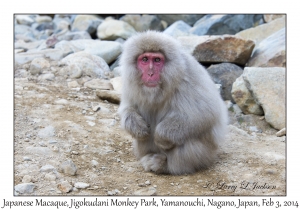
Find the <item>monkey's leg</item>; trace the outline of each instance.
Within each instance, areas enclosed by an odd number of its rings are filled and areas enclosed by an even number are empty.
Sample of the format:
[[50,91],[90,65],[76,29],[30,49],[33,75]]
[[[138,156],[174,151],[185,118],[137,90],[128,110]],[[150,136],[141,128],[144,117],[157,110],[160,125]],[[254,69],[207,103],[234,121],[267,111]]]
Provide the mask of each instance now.
[[147,171],[151,171],[157,173],[168,173],[167,166],[167,159],[166,155],[165,155],[161,153],[150,153],[141,158],[140,161],[146,172]]
[[166,152],[167,156],[167,168],[170,173],[176,175],[193,173],[201,169],[206,168],[212,164],[215,158],[217,148],[213,145],[209,145],[203,144],[202,140],[196,139],[190,139],[185,141],[185,143],[170,150]]

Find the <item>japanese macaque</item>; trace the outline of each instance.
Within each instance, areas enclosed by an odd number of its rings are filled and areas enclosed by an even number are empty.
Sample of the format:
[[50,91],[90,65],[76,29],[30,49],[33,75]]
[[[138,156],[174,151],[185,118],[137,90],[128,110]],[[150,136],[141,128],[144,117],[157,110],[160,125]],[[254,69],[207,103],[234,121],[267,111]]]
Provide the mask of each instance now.
[[123,86],[120,106],[118,112],[121,117],[121,126],[134,137],[134,153],[146,171],[152,171],[156,173],[164,173],[178,175],[192,173],[209,166],[214,162],[218,146],[225,138],[225,133],[227,125],[227,112],[223,101],[215,85],[206,71],[191,55],[185,52],[179,42],[173,38],[160,32],[148,31],[133,36],[126,41],[120,60],[121,72]]

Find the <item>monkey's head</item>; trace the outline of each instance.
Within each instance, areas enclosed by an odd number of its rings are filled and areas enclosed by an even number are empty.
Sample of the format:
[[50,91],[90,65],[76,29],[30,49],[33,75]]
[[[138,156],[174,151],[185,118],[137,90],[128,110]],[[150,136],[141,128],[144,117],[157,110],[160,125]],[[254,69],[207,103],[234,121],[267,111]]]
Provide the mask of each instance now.
[[120,60],[121,71],[124,87],[133,90],[143,92],[140,94],[149,94],[156,95],[162,94],[166,95],[166,92],[171,92],[182,79],[184,76],[186,70],[181,67],[185,66],[185,56],[182,52],[182,48],[178,41],[170,36],[160,32],[150,31],[138,33],[130,38],[125,42]]

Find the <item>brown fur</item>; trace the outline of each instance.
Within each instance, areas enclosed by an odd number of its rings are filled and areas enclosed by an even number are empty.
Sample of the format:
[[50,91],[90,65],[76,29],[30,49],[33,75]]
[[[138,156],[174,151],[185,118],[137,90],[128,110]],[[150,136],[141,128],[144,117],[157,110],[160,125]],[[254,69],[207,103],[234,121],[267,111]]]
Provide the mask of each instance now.
[[[227,120],[227,112],[224,104],[213,82],[206,71],[192,56],[185,52],[180,44],[176,40],[169,36],[159,32],[147,31],[149,32],[140,33],[132,37],[126,41],[120,61],[123,87],[120,107],[118,111],[121,117],[121,125],[125,129],[135,138],[134,145],[134,152],[146,171],[153,171],[157,173],[164,173],[179,174],[192,173],[202,168],[206,168],[213,163],[216,153],[219,144],[224,140]],[[146,52],[160,52],[164,54],[165,58],[165,65],[161,75],[161,84],[156,87],[146,87],[141,82],[141,75],[136,68],[136,60],[139,55]]]

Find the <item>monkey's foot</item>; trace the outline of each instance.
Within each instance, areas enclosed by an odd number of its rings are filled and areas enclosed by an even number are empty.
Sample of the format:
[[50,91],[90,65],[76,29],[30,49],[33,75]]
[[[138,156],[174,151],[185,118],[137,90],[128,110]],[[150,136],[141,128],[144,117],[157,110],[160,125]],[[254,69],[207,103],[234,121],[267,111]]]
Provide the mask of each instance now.
[[152,171],[158,173],[165,173],[167,170],[167,158],[165,155],[161,154],[148,154],[143,157],[142,157],[140,161],[146,172],[147,171]]

